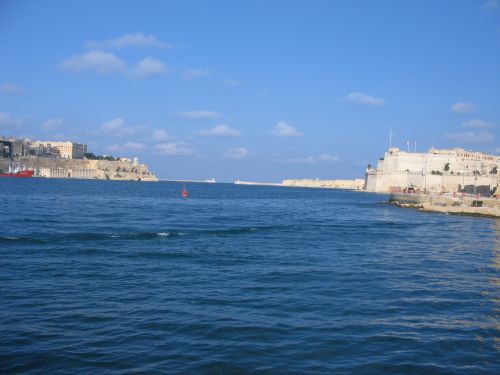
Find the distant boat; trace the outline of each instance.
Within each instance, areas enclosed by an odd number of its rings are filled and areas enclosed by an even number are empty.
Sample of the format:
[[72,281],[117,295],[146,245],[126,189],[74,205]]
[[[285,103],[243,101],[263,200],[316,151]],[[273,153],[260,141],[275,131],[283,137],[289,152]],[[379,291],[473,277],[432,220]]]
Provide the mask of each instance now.
[[9,169],[6,173],[0,170],[0,177],[24,178],[29,178],[33,177],[34,172],[35,171],[26,169],[24,165],[22,164],[17,164],[14,168],[10,163],[9,165]]

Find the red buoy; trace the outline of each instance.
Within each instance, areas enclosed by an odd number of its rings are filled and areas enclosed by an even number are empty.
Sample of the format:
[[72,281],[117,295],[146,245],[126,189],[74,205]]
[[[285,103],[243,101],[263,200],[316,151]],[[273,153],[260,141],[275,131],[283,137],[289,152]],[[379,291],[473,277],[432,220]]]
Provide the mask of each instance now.
[[185,187],[184,187],[182,191],[182,196],[183,198],[187,198],[188,197],[188,193]]

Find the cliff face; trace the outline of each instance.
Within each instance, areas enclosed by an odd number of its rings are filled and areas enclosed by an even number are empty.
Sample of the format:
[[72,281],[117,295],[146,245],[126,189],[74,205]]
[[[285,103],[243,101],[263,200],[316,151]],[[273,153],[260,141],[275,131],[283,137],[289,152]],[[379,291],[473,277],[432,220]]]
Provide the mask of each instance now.
[[[12,160],[12,163],[23,163],[27,169],[34,169],[36,177],[57,178],[93,179],[114,180],[153,181],[158,181],[155,175],[149,171],[145,164],[135,164],[124,161],[90,160],[68,159],[31,158],[21,158]],[[0,169],[7,170],[11,161],[8,159],[0,159]]]

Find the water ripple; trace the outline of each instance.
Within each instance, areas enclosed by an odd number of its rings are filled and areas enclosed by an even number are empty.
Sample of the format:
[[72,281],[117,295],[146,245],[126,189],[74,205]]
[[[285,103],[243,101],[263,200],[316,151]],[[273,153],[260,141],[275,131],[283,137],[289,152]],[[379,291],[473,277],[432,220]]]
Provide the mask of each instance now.
[[[0,182],[0,197],[4,197],[0,227],[0,373],[67,373],[320,374],[500,374],[500,282],[500,222],[495,220],[424,214],[383,204],[383,196],[342,191],[202,184],[189,185],[190,199],[179,199],[179,183],[135,184],[117,182],[34,180]],[[36,207],[36,211],[18,207]]]

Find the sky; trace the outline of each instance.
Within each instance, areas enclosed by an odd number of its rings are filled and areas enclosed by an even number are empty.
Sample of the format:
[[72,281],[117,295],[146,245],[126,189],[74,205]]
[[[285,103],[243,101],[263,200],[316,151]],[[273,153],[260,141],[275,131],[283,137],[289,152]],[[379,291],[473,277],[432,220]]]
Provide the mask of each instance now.
[[235,180],[276,182],[289,178],[315,178],[326,179],[363,178],[367,164],[375,164],[389,147],[389,129],[393,129],[392,146],[423,152],[433,146],[439,148],[458,147],[495,154],[500,154],[500,0],[400,1],[339,0],[165,1],[22,1],[0,0],[0,131],[2,135],[44,140],[69,140],[87,144],[90,153],[139,158],[161,179],[211,179],[228,182]]

